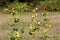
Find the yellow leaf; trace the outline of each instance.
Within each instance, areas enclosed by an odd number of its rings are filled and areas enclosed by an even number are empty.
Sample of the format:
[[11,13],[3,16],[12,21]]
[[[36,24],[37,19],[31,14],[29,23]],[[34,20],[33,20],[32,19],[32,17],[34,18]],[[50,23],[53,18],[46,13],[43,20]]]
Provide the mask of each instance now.
[[48,27],[48,24],[45,24],[46,27]]
[[48,32],[49,29],[43,29],[43,31],[44,33]]
[[16,32],[16,36],[19,37],[20,35],[20,33],[18,32]]
[[32,23],[30,26],[30,29],[33,29]]
[[36,10],[34,8],[32,12],[35,12]]
[[38,22],[39,25],[41,22]]
[[35,8],[36,11],[38,8]]
[[34,14],[37,16],[38,16],[38,14]]
[[35,18],[35,15],[32,15],[32,18]]
[[50,28],[52,25],[53,24],[45,24],[45,26]]
[[53,26],[51,25],[53,24],[49,24],[49,27]]
[[30,32],[35,35],[36,33],[37,35],[37,31],[33,32]]

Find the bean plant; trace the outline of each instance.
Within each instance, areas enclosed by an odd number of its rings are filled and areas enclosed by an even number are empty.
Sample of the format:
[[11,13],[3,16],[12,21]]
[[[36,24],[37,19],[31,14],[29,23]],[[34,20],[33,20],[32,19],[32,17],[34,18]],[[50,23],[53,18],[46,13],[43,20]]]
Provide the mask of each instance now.
[[48,37],[47,33],[52,26],[52,23],[50,23],[48,18],[47,17],[49,14],[49,12],[45,12],[47,11],[43,12],[43,15],[44,19],[43,20],[45,28],[43,30],[43,40],[48,40],[48,39],[49,35]]
[[[39,20],[35,19],[38,16],[38,14],[34,14],[34,15],[32,15],[32,21],[29,27],[30,27],[30,31],[29,31],[29,34],[32,36],[32,40],[36,40],[34,39],[36,34],[38,33],[39,27],[40,26],[40,21]],[[35,20],[34,19],[35,19]]]
[[18,22],[20,25],[21,21],[20,23],[20,17],[18,15],[18,11],[15,10],[15,8],[12,8],[12,13],[11,13],[13,17],[13,23],[12,24],[8,24],[11,26],[12,30],[10,34],[10,40],[22,40],[22,38],[24,31],[24,26],[20,27],[22,28],[20,29],[15,28],[18,26]]

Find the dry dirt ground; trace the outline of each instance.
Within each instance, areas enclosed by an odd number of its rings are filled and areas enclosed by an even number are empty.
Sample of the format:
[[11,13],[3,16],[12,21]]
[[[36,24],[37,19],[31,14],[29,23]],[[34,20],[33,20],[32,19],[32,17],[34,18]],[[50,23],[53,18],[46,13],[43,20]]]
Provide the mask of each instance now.
[[[53,24],[53,27],[49,30],[49,33],[48,33],[51,36],[51,39],[50,40],[60,40],[60,12],[50,12],[50,15],[47,18],[49,18],[50,19],[50,21]],[[0,14],[0,40],[9,40],[8,34],[10,32],[11,29],[8,24],[12,19],[11,19],[12,18],[12,15],[9,14]],[[26,22],[27,23],[31,21],[31,16],[28,13],[26,15],[21,15],[20,19],[21,18],[21,20],[22,22]],[[40,16],[38,17],[39,21],[42,17]],[[26,38],[25,40],[30,40]],[[37,38],[36,40],[38,40]],[[26,28],[28,30],[27,28]],[[52,38],[52,37],[54,37]],[[27,35],[26,35],[27,36]],[[56,37],[55,37],[56,36]]]

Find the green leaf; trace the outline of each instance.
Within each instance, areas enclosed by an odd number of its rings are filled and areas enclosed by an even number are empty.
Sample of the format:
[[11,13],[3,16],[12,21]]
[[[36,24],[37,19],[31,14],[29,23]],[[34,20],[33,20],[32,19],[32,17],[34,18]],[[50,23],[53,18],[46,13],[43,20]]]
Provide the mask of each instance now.
[[33,35],[30,30],[29,34],[32,35]]
[[47,19],[42,20],[46,23],[50,20],[48,19]]

